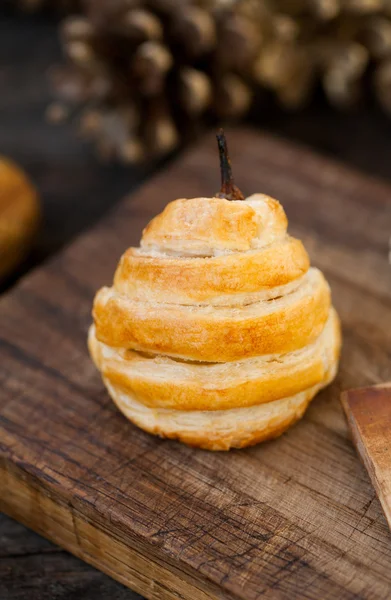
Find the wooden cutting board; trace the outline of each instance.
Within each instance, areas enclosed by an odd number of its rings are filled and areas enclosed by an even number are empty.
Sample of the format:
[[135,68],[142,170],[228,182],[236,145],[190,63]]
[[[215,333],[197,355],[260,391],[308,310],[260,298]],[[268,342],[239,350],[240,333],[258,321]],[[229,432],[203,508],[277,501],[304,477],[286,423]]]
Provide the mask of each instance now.
[[315,399],[303,420],[278,440],[246,450],[215,454],[149,436],[128,423],[112,404],[86,351],[86,337],[93,294],[100,285],[110,282],[119,256],[128,245],[137,244],[143,225],[172,198],[214,194],[220,183],[213,134],[117,208],[104,221],[26,279],[0,302],[0,374],[1,506],[4,511],[150,599],[309,599],[318,600],[389,599],[391,595],[391,536],[372,485],[352,446],[339,400],[340,390],[391,380],[391,272],[388,263],[388,240],[391,233],[391,188],[295,146],[248,130],[236,130],[228,136],[238,186],[247,194],[260,190],[282,200],[290,220],[290,232],[304,240],[314,264],[323,269],[332,287],[334,301],[343,321],[344,345],[340,373],[335,383]]
[[391,528],[391,383],[350,390],[342,393],[341,399],[358,453],[367,469],[382,506],[390,528]]

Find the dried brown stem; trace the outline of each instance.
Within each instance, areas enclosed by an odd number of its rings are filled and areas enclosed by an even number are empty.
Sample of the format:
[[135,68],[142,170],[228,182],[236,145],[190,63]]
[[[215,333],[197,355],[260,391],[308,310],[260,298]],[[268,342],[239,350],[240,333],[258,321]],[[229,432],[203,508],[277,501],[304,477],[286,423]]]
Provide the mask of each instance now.
[[244,200],[244,196],[238,187],[235,185],[232,173],[231,162],[228,153],[226,138],[223,129],[220,129],[216,136],[218,145],[220,161],[221,179],[221,189],[217,196],[217,197],[224,198],[228,200]]

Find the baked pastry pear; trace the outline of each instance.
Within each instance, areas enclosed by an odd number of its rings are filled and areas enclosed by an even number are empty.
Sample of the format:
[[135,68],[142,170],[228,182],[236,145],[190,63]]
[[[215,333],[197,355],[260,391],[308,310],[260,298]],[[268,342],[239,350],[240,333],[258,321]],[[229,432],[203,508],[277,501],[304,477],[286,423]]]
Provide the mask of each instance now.
[[27,176],[18,165],[6,157],[0,156],[0,279],[9,275],[12,270],[22,261],[31,245],[38,229],[40,218],[39,202],[37,193]]
[[214,198],[177,199],[171,203],[145,227],[139,248],[129,248],[121,258],[111,287],[104,287],[96,294],[93,310],[94,323],[89,330],[89,350],[113,400],[126,417],[148,432],[210,450],[225,450],[244,447],[278,436],[302,416],[310,401],[318,391],[332,381],[336,373],[341,342],[338,316],[331,304],[329,287],[322,273],[310,265],[308,256],[301,242],[287,234],[287,216],[278,201],[261,193],[244,198],[234,184],[224,138],[221,133],[219,140],[222,175],[222,191]]

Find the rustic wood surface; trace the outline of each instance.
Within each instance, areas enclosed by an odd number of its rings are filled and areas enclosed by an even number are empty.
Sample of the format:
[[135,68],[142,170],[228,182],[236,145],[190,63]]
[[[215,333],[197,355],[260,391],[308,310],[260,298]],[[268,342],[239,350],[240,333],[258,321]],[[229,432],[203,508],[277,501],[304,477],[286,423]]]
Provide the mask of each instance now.
[[[136,185],[144,178],[147,171],[126,167],[100,165],[95,159],[88,145],[83,145],[75,134],[73,122],[56,127],[46,123],[43,116],[50,97],[46,69],[61,57],[56,31],[56,22],[46,15],[22,16],[5,10],[0,1],[0,152],[10,155],[25,168],[39,189],[44,211],[44,224],[30,257],[6,283],[11,284],[22,274],[66,243]],[[6,600],[65,600],[107,598],[114,600],[133,597],[132,592],[65,552],[60,552],[52,545],[4,515],[0,520],[0,598]],[[249,121],[290,138],[303,141],[324,153],[348,162],[362,170],[390,179],[391,120],[376,107],[370,106],[347,112],[338,112],[328,107],[320,98],[303,112],[290,114],[274,108],[273,98],[265,107],[264,98],[260,98],[255,104]],[[48,552],[48,547],[57,552],[54,569],[52,552]]]
[[88,600],[92,598],[99,600],[141,600],[140,596],[110,579],[60,548],[54,545],[17,522],[5,516],[0,514],[0,599],[5,600],[17,600],[21,599],[36,600],[62,600],[66,598],[74,600]]
[[[40,233],[28,258],[7,280],[0,283],[0,293],[15,282],[17,278],[57,250],[138,184],[145,176],[147,169],[100,165],[89,147],[80,142],[72,122],[55,127],[44,121],[45,109],[50,100],[47,72],[49,66],[60,59],[60,50],[56,32],[57,24],[45,16],[23,16],[3,13],[3,4],[0,0],[0,152],[12,157],[24,167],[39,191],[44,217]],[[0,515],[0,600],[95,600],[100,599],[121,600],[137,600],[140,596],[35,534],[30,530],[4,515]]]
[[381,503],[388,523],[391,529],[391,393],[391,383],[346,391],[342,395],[342,402],[351,430],[353,439],[359,454],[368,471]]
[[142,189],[129,201],[123,203],[96,228],[26,279],[0,301],[0,374],[2,385],[0,425],[3,476],[10,483],[0,490],[4,510],[150,598],[273,598],[386,599],[391,595],[391,536],[372,486],[350,443],[339,399],[340,390],[390,379],[391,291],[389,283],[388,240],[391,229],[391,188],[285,143],[245,130],[236,130],[229,137],[237,182],[246,194],[260,189],[279,198],[287,209],[292,233],[303,239],[315,264],[324,270],[332,286],[335,304],[342,318],[345,341],[339,379],[316,399],[302,421],[279,440],[247,450],[218,454],[189,449],[174,442],[158,440],[131,426],[112,405],[86,352],[85,339],[94,289],[110,280],[120,253],[130,244],[137,243],[142,226],[173,197],[213,194],[219,184],[213,135]]

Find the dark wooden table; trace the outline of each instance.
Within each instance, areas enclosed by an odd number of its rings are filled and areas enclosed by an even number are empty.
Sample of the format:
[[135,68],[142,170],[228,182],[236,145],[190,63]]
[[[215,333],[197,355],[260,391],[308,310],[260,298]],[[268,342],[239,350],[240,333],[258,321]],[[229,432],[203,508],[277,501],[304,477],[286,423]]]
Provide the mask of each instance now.
[[[0,10],[0,152],[11,156],[23,165],[37,185],[43,202],[44,224],[41,234],[29,258],[19,271],[7,282],[8,286],[14,283],[20,275],[54,252],[93,222],[126,193],[138,186],[156,167],[151,165],[141,169],[98,165],[89,147],[80,143],[75,135],[71,124],[55,127],[46,124],[43,115],[50,96],[45,75],[46,69],[60,58],[55,22],[47,17],[18,17]],[[102,598],[113,600],[140,598],[137,595],[8,518],[0,516],[0,600],[46,600],[76,600]],[[261,99],[252,112],[251,120],[255,125],[310,145],[322,152],[350,163],[370,173],[391,179],[391,121],[377,107],[363,108],[348,114],[332,112],[320,98],[310,109],[296,115],[286,115],[271,107]]]

